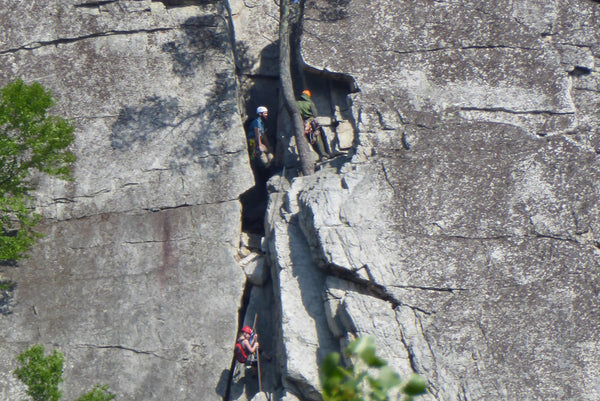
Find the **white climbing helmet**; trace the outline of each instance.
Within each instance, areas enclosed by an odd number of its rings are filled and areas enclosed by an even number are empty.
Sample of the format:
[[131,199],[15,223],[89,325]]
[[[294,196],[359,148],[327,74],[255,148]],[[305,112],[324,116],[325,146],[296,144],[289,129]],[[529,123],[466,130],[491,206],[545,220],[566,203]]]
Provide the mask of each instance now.
[[258,114],[266,112],[268,112],[268,109],[267,108],[263,106],[259,106],[256,110],[257,115]]

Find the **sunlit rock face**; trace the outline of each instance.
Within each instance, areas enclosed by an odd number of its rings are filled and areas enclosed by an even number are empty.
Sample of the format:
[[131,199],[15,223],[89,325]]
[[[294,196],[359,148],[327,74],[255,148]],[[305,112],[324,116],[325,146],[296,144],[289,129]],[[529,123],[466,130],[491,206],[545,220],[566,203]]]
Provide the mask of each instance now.
[[[404,376],[415,370],[431,384],[427,400],[595,400],[599,398],[599,245],[598,76],[595,65],[598,47],[600,3],[591,0],[551,1],[307,1],[303,13],[292,3],[292,15],[304,15],[300,52],[305,65],[304,86],[311,90],[332,146],[347,154],[320,165],[314,177],[296,177],[292,167],[270,180],[264,239],[249,247],[261,262],[251,266],[239,250],[242,212],[239,198],[254,185],[245,144],[244,124],[260,103],[278,112],[277,23],[279,12],[276,2],[171,0],[157,1],[0,1],[0,85],[18,77],[41,83],[52,92],[58,105],[51,112],[72,119],[76,127],[74,181],[68,182],[40,177],[37,197],[43,237],[24,261],[0,265],[0,280],[11,284],[0,291],[0,399],[25,399],[24,388],[12,374],[18,353],[35,342],[65,352],[64,397],[71,400],[98,383],[107,383],[120,400],[248,400],[259,397],[256,379],[230,384],[232,349],[239,321],[249,325],[257,314],[261,343],[273,360],[263,360],[263,389],[275,399],[289,401],[319,400],[319,363],[328,352],[341,350],[355,335],[375,335],[379,352]],[[270,121],[280,138],[287,124]]]
[[[573,2],[522,1],[514,2],[320,1],[306,2],[302,55],[307,64],[329,76],[353,77],[357,92],[350,96],[358,146],[351,161],[337,171],[324,168],[313,177],[295,179],[289,188],[272,194],[274,214],[272,251],[279,266],[271,271],[280,276],[283,338],[290,389],[305,399],[317,399],[310,390],[320,386],[312,363],[299,370],[296,359],[309,349],[312,359],[331,347],[331,336],[338,337],[341,347],[354,335],[374,335],[382,353],[403,375],[415,370],[429,380],[432,400],[598,399],[598,377],[598,293],[600,289],[599,240],[600,163],[595,150],[597,143],[598,76],[596,70],[599,4],[593,1]],[[322,268],[320,277],[297,267],[307,263],[305,254],[297,249],[311,250],[312,266]],[[298,287],[308,313],[297,313],[298,303],[289,297]],[[321,289],[324,315],[311,302],[317,284]],[[312,276],[307,290],[302,289],[303,273]]]
[[237,89],[227,6],[219,2],[83,1],[0,1],[0,84],[21,76],[25,82],[38,81],[52,92],[57,104],[51,111],[72,120],[76,127],[73,151],[77,157],[71,182],[43,179],[37,192],[44,236],[25,261],[1,267],[1,278],[17,284],[9,297],[4,297],[1,321],[0,398],[11,401],[26,398],[11,372],[16,368],[16,354],[36,342],[65,353],[64,399],[73,399],[99,382],[107,384],[120,400],[221,400],[225,394],[245,277],[235,260],[240,236],[241,206],[237,197],[253,185],[236,93]]

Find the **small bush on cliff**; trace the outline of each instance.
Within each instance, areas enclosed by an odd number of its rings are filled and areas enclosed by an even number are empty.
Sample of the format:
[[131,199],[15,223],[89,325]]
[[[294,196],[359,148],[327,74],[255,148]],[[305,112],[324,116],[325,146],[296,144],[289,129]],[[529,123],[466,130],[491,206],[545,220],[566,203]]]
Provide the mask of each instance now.
[[399,389],[405,401],[412,401],[415,396],[424,395],[427,391],[426,381],[417,375],[411,376],[408,380],[403,382],[399,374],[389,367],[386,361],[376,356],[376,349],[373,337],[359,337],[348,346],[346,353],[353,361],[353,366],[344,368],[341,364],[341,356],[337,353],[331,353],[325,359],[321,367],[321,376],[322,394],[324,401],[387,401],[392,390]]
[[17,358],[21,366],[14,371],[15,376],[25,384],[28,389],[27,393],[32,397],[33,401],[58,401],[61,396],[61,392],[58,387],[63,380],[62,376],[62,372],[64,360],[63,355],[55,349],[54,353],[48,356],[44,356],[44,348],[40,345],[35,345],[20,354]]
[[108,393],[108,386],[104,385],[98,385],[93,388],[93,390],[83,395],[76,399],[76,401],[108,401],[114,399],[115,395]]
[[36,187],[31,175],[36,171],[66,179],[71,177],[70,166],[76,157],[66,149],[74,141],[74,126],[63,118],[46,114],[48,109],[54,105],[51,94],[36,82],[30,85],[25,84],[22,80],[18,79],[0,89],[0,260],[12,260],[21,258],[34,243],[38,235],[32,230],[39,217],[33,213],[31,191]]
[[[21,366],[14,371],[15,376],[27,386],[27,392],[33,401],[56,401],[60,400],[62,393],[59,389],[59,384],[64,381],[62,375],[64,360],[63,354],[56,349],[51,355],[44,356],[44,347],[41,345],[34,345],[20,354],[17,359]],[[99,385],[94,387],[91,391],[79,397],[76,401],[108,401],[114,399],[115,395],[109,393],[106,385],[101,386]]]

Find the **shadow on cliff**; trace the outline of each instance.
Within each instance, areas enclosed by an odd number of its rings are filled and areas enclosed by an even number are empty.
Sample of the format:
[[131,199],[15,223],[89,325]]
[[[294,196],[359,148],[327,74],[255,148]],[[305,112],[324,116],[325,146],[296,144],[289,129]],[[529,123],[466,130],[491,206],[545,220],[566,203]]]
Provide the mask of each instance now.
[[184,77],[195,76],[198,69],[208,60],[217,56],[227,56],[230,50],[229,35],[228,29],[222,16],[218,14],[210,14],[212,15],[195,16],[188,19],[182,24],[182,30],[184,35],[176,41],[166,42],[161,49],[171,56],[173,63],[173,71],[176,75]]
[[326,0],[326,1],[314,6],[314,7],[318,12],[320,21],[330,22],[334,22],[342,20],[348,18],[347,6],[349,5],[351,0]]
[[[214,158],[226,153],[223,142],[222,133],[231,129],[231,120],[222,116],[228,116],[236,111],[235,96],[235,80],[232,75],[224,73],[216,73],[216,79],[208,93],[204,104],[196,109],[184,110],[177,98],[169,97],[164,98],[153,96],[145,98],[143,102],[136,106],[127,106],[121,109],[115,122],[111,127],[112,132],[110,136],[111,146],[115,151],[126,152],[139,145],[154,146],[165,146],[165,139],[179,130],[185,138],[183,144],[175,142],[170,153],[169,168],[182,170],[191,163],[204,164],[214,164]],[[192,131],[192,135],[186,134]]]
[[[180,169],[190,163],[214,163],[211,159],[224,153],[221,133],[231,129],[231,119],[225,118],[236,112],[236,80],[232,71],[215,72],[215,79],[207,93],[203,105],[194,108],[182,103],[175,97],[148,96],[139,105],[127,106],[120,110],[116,122],[112,125],[110,138],[112,149],[119,151],[127,151],[138,144],[164,146],[163,139],[178,129],[182,131],[196,133],[190,138],[186,135],[186,142],[173,147],[169,167]],[[188,18],[181,26],[182,35],[175,40],[163,44],[162,50],[170,55],[173,65],[172,70],[175,75],[184,78],[193,77],[202,70],[201,66],[217,57],[227,56],[230,50],[228,29],[225,21],[219,13]],[[207,91],[204,87],[197,91]]]
[[179,103],[177,99],[171,97],[165,98],[160,98],[156,96],[146,97],[141,104],[134,107],[127,106],[121,109],[118,115],[116,122],[112,125],[110,138],[111,146],[114,150],[125,151],[129,150],[136,143],[149,143],[159,138],[155,137],[166,128],[174,128],[179,124],[178,119],[178,111]]
[[231,386],[231,369],[224,369],[221,373],[217,386],[215,389],[216,394],[224,400],[227,401],[231,399],[238,399],[243,392],[243,387]]
[[[303,307],[307,315],[313,320],[316,333],[316,360],[320,370],[321,361],[332,351],[339,352],[339,345],[328,327],[323,298],[323,294],[325,286],[326,274],[314,261],[309,242],[300,226],[298,216],[294,216],[295,223],[289,225],[289,240],[288,249],[290,250],[291,274],[297,282]],[[320,396],[317,390],[309,383],[304,383],[296,380],[295,384],[306,398],[313,399]],[[287,380],[294,380],[289,376]],[[313,339],[304,339],[305,342]]]
[[113,151],[127,152],[138,146],[164,147],[168,142],[164,140],[179,132],[182,137],[182,144],[174,141],[167,162],[170,169],[183,171],[185,167],[193,163],[209,167],[214,164],[215,159],[227,152],[227,144],[223,144],[223,133],[229,131],[232,127],[230,118],[222,118],[236,113],[235,90],[236,92],[235,79],[231,74],[217,73],[213,85],[207,94],[204,105],[186,110],[175,97],[146,97],[141,104],[134,106],[126,106],[120,110],[116,121],[111,127],[110,141]]
[[[240,41],[236,45],[236,62],[239,71],[247,71],[257,63],[259,74],[245,75],[242,84],[242,113],[245,120],[244,125],[245,132],[249,133],[249,125],[256,117],[256,107],[265,105],[269,111],[269,117],[265,124],[266,134],[276,153],[282,145],[277,124],[279,113],[279,85],[278,76],[273,74],[273,68],[278,71],[278,43],[273,43],[265,47],[261,52],[258,60],[252,59],[248,54],[246,45]],[[280,159],[276,161],[269,169],[253,164],[252,168],[255,180],[255,185],[239,197],[242,203],[242,230],[246,232],[264,235],[264,218],[268,202],[266,183],[271,176],[280,170]]]

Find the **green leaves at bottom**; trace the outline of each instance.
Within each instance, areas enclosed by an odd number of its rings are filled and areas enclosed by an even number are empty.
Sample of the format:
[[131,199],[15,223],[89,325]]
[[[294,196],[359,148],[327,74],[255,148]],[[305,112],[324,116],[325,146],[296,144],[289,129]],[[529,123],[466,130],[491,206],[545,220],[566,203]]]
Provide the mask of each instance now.
[[58,401],[61,396],[61,392],[58,388],[59,384],[63,381],[62,374],[63,365],[64,361],[63,354],[56,350],[50,356],[44,356],[44,347],[41,345],[35,345],[20,354],[17,358],[21,366],[14,371],[15,376],[25,384],[28,388],[27,393],[32,397],[33,401]]
[[341,356],[337,353],[331,353],[324,360],[321,366],[321,376],[322,396],[325,401],[388,401],[391,394],[404,393],[404,401],[413,401],[415,396],[424,395],[427,391],[426,381],[416,374],[411,376],[409,380],[403,383],[400,375],[387,365],[387,361],[377,356],[374,337],[359,337],[347,346],[346,354],[355,361],[352,367],[346,368],[341,366]]
[[421,377],[419,375],[413,374],[410,378],[408,382],[404,385],[402,389],[403,393],[411,396],[424,395],[427,391],[427,384],[425,380]]
[[[33,346],[19,354],[17,359],[21,366],[14,371],[15,376],[27,386],[27,394],[31,397],[33,401],[58,401],[62,395],[58,388],[59,384],[64,381],[62,375],[64,360],[63,354],[56,349],[52,355],[44,356],[44,347],[38,344]],[[104,385],[96,385],[91,391],[81,396],[74,401],[109,401],[115,398],[115,395],[108,392],[108,386]]]
[[115,395],[108,392],[108,385],[96,385],[91,391],[79,397],[74,401],[108,401],[114,399]]

